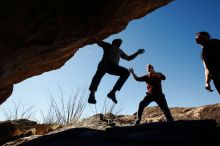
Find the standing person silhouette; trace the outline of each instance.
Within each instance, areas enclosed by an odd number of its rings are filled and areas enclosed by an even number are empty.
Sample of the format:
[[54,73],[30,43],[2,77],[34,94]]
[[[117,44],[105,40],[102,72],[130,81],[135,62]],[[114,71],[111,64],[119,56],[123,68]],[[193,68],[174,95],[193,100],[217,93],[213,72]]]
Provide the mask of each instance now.
[[88,103],[92,104],[96,104],[95,93],[102,78],[105,74],[106,73],[113,75],[120,76],[113,88],[107,95],[108,99],[109,98],[116,104],[117,102],[115,94],[115,92],[120,90],[123,85],[126,81],[130,74],[128,70],[128,69],[125,68],[119,65],[120,58],[124,59],[128,61],[132,60],[138,56],[140,54],[144,53],[144,49],[139,49],[138,51],[131,55],[130,56],[128,55],[121,49],[120,48],[122,41],[121,39],[114,39],[112,42],[112,44],[102,41],[97,41],[96,37],[95,39],[96,41],[99,46],[103,48],[104,53],[102,58],[98,65],[97,70],[93,78],[89,88],[90,92],[88,100]]
[[165,96],[162,91],[161,80],[165,80],[166,78],[162,73],[156,72],[155,72],[154,68],[150,63],[147,67],[148,74],[139,78],[134,72],[133,68],[130,68],[129,70],[133,76],[136,81],[143,81],[147,83],[147,88],[148,92],[147,92],[145,97],[144,98],[139,104],[139,106],[137,114],[137,120],[135,121],[135,125],[141,124],[140,123],[144,108],[148,106],[151,102],[155,101],[159,106],[166,117],[167,121],[173,121],[173,119],[169,109],[166,101]]
[[216,88],[219,94],[220,94],[220,40],[216,39],[211,39],[211,38],[208,32],[198,32],[196,35],[195,39],[197,43],[201,45],[202,51],[201,56],[203,61],[205,73],[205,88],[206,90],[211,92],[213,91],[210,84],[211,80],[213,80],[214,85]]

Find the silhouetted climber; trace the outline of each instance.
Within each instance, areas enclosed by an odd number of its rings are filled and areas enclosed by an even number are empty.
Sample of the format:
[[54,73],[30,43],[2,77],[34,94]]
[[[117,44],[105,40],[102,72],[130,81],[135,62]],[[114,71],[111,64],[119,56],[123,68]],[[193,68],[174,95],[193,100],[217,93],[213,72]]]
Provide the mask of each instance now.
[[141,124],[140,123],[141,119],[144,108],[150,104],[151,102],[155,101],[159,106],[166,117],[167,121],[173,121],[173,119],[169,109],[166,101],[165,96],[162,91],[161,80],[165,80],[166,78],[162,73],[156,72],[155,73],[154,68],[153,66],[149,64],[147,67],[148,74],[139,78],[134,72],[133,68],[130,68],[129,70],[133,76],[136,81],[143,81],[147,83],[147,88],[148,92],[147,92],[145,97],[144,98],[139,104],[139,106],[137,116],[137,120],[135,121],[135,125]]
[[96,38],[95,39],[96,41],[99,46],[103,48],[104,52],[102,59],[99,63],[97,70],[92,80],[90,87],[89,86],[90,93],[88,101],[89,103],[94,104],[96,103],[95,97],[95,93],[100,82],[105,73],[108,73],[112,75],[120,76],[113,88],[107,95],[108,99],[109,98],[116,104],[117,102],[115,94],[115,92],[120,90],[123,85],[126,81],[130,74],[128,70],[128,69],[125,68],[119,65],[120,58],[124,59],[128,61],[132,60],[138,56],[140,54],[144,53],[144,49],[140,49],[136,52],[133,54],[129,56],[123,51],[120,48],[122,41],[121,39],[114,39],[112,42],[112,44],[102,41],[98,42]]
[[216,39],[211,39],[211,38],[208,32],[198,32],[196,35],[195,39],[198,45],[199,44],[200,44],[202,49],[201,56],[203,61],[205,73],[205,86],[206,90],[211,92],[213,91],[210,84],[211,80],[213,80],[213,82],[219,94],[220,94],[220,40]]

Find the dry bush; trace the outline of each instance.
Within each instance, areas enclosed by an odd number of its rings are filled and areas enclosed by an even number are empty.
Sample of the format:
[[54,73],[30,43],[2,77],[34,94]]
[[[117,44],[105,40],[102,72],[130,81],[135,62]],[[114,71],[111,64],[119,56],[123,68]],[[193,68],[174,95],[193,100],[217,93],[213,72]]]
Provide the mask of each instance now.
[[68,100],[67,101],[63,100],[65,99],[62,89],[59,87],[60,96],[56,98],[54,96],[50,95],[49,109],[48,110],[46,113],[41,112],[42,122],[45,123],[49,124],[54,123],[64,125],[73,124],[77,122],[78,122],[81,117],[86,106],[87,101],[86,103],[85,97],[87,97],[87,95],[85,91],[85,89],[80,92],[79,88],[78,90],[77,88],[76,92],[69,96]]
[[3,109],[1,110],[6,120],[11,120],[26,119],[30,120],[33,119],[34,111],[33,113],[34,109],[33,111],[33,106],[27,106],[23,105],[20,103],[13,103],[13,108],[11,109]]

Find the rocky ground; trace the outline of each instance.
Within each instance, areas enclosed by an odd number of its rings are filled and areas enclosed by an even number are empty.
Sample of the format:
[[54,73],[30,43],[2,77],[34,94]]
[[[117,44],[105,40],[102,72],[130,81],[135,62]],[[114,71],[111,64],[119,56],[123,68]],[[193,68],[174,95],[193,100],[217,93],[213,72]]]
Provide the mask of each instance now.
[[174,122],[165,122],[165,118],[159,107],[147,107],[144,112],[142,121],[140,126],[132,126],[135,119],[135,115],[114,115],[110,113],[105,115],[98,114],[83,120],[73,125],[62,127],[64,126],[49,124],[50,125],[38,124],[35,122],[26,120],[8,121],[0,122],[0,141],[3,146],[14,145],[55,145],[50,141],[56,141],[61,144],[71,144],[80,143],[84,144],[91,143],[92,140],[98,145],[104,144],[103,141],[111,141],[115,145],[120,144],[116,140],[132,140],[128,144],[132,145],[137,142],[145,142],[146,138],[152,145],[156,145],[154,140],[152,142],[152,134],[160,139],[164,139],[171,144],[176,144],[169,141],[174,138],[180,140],[180,138],[191,139],[198,139],[202,142],[204,136],[206,140],[205,142],[215,141],[215,136],[219,134],[220,114],[220,104],[215,104],[213,105],[208,105],[199,107],[185,108],[178,108],[180,107],[171,108],[171,112],[175,120]]

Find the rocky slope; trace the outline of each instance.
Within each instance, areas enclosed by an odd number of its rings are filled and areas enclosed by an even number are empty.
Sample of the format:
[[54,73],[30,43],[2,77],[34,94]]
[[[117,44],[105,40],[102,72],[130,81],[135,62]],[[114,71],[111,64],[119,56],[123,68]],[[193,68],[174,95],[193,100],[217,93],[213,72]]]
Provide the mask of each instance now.
[[18,0],[6,0],[0,2],[0,73],[0,104],[4,102],[11,94],[13,90],[13,85],[33,76],[41,74],[45,72],[57,69],[64,65],[66,61],[73,57],[76,51],[80,48],[95,42],[93,37],[95,34],[99,40],[103,39],[111,35],[119,32],[126,28],[129,21],[142,17],[156,9],[167,4],[173,0],[89,0]]
[[[72,144],[88,144],[94,141],[94,144],[101,145],[108,143],[116,145],[120,145],[119,140],[125,144],[130,145],[135,145],[138,141],[138,145],[141,142],[147,143],[153,145],[160,145],[164,142],[171,145],[181,145],[181,143],[176,143],[184,139],[182,145],[197,145],[199,144],[216,142],[217,138],[215,137],[220,134],[220,128],[219,130],[220,120],[220,104],[215,104],[213,105],[208,105],[199,107],[185,108],[171,108],[172,115],[174,116],[175,122],[165,122],[164,116],[158,107],[147,107],[143,114],[142,125],[138,126],[132,126],[135,119],[135,115],[114,115],[109,113],[105,115],[99,114],[86,119],[84,119],[80,122],[71,126],[60,128],[43,136],[37,136],[35,135],[18,139],[15,141],[8,142],[5,146],[12,145],[18,145],[20,144],[25,146],[34,145],[56,145],[55,142],[59,145]],[[1,130],[1,124],[0,127]]]

